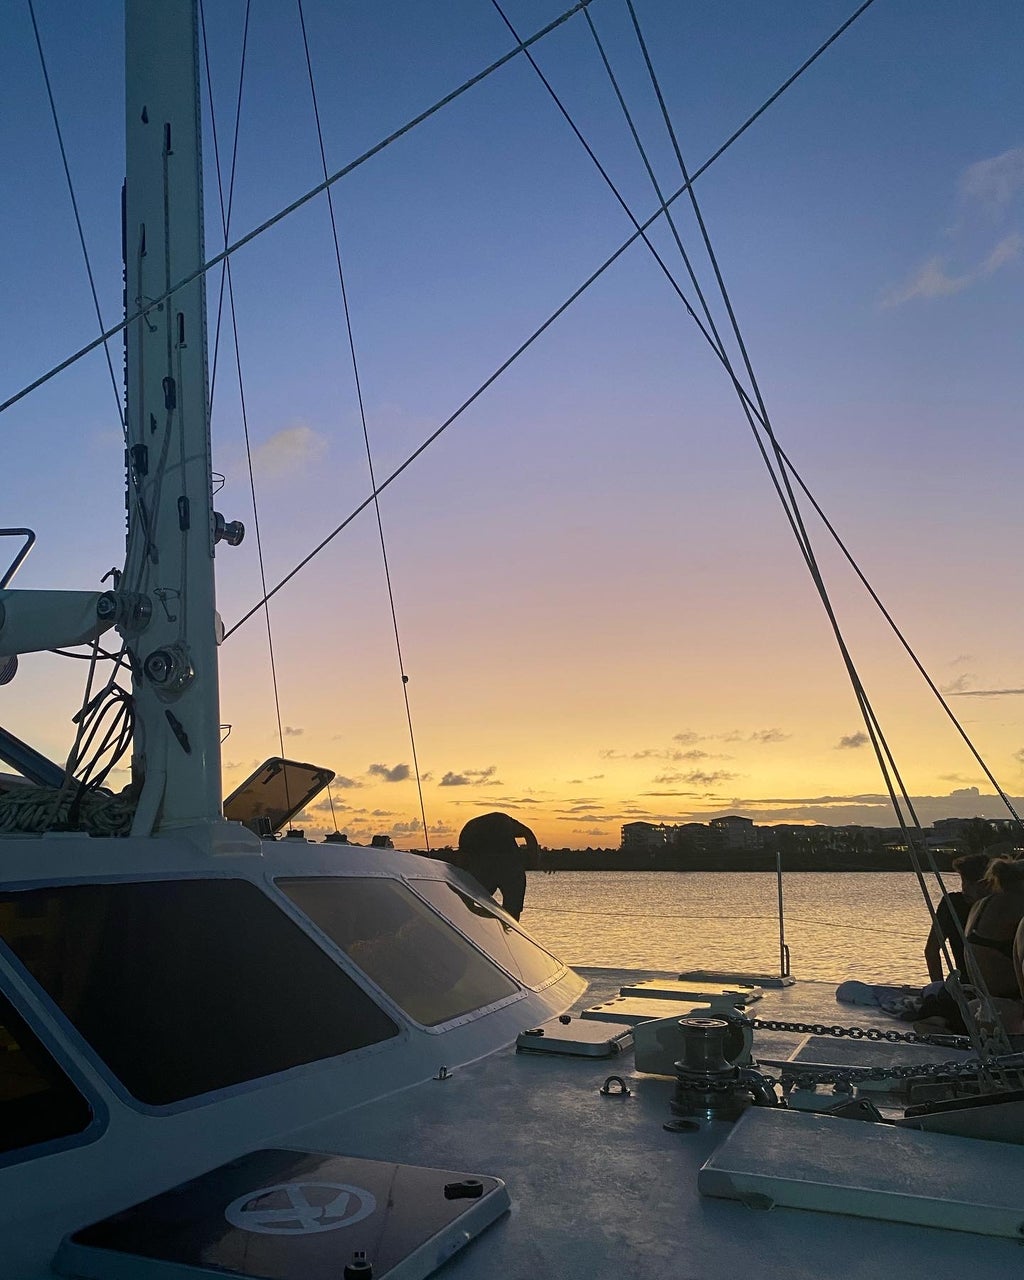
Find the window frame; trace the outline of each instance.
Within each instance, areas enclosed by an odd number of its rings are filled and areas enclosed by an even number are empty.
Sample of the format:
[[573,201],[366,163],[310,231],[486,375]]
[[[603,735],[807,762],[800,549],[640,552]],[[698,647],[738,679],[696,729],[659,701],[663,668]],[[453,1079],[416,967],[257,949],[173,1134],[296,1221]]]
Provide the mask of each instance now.
[[[287,872],[273,872],[271,878],[275,889],[303,922],[323,939],[324,947],[336,954],[347,971],[358,975],[362,983],[371,990],[375,998],[395,1011],[404,1022],[425,1034],[438,1035],[478,1020],[482,1017],[525,999],[532,989],[528,987],[439,911],[424,897],[416,892],[407,874],[394,875],[384,872],[368,871],[350,875],[339,875],[335,872]],[[397,1003],[394,998],[377,985],[369,975],[359,968],[348,954],[289,898],[278,882],[289,879],[360,880],[381,880],[402,884],[426,907],[452,929],[481,956],[515,984],[516,990],[505,997],[434,1025],[422,1024]],[[437,877],[442,883],[449,883],[442,877]]]
[[465,887],[444,876],[433,877],[421,875],[416,877],[402,876],[409,888],[437,914],[511,978],[525,989],[535,993],[543,992],[563,978],[569,970],[569,966],[526,933],[511,916],[506,916],[507,922],[514,931],[551,958],[558,967],[553,974],[539,984],[528,983],[501,963],[496,957],[483,950],[479,943],[463,930],[424,895],[416,891],[417,881],[444,884],[491,912],[497,905],[483,896],[471,892]]
[[[284,911],[289,920],[353,982],[398,1026],[395,1036],[327,1058],[321,1058],[168,1103],[148,1103],[134,1094],[81,1033],[73,1022],[0,935],[0,977],[6,967],[29,993],[74,1051],[119,1101],[140,1115],[159,1117],[179,1114],[305,1076],[336,1069],[338,1063],[358,1060],[384,1052],[409,1040],[408,1016],[394,1008],[392,1001],[386,1002],[363,974],[347,965],[339,965],[336,949],[324,946],[320,934],[303,914]],[[267,890],[272,878],[262,869],[254,876],[227,870],[189,868],[184,871],[171,870],[50,877],[13,882],[0,880],[0,894],[25,892],[33,890],[95,885],[151,883],[165,881],[231,881],[249,884],[278,910],[282,909],[281,894]],[[67,1072],[67,1053],[57,1058],[57,1062]],[[76,1072],[71,1081],[77,1086],[82,1072]],[[52,1044],[44,1039],[44,1046],[52,1053]],[[92,1106],[94,1093],[89,1092],[87,1099]]]
[[[0,947],[0,996],[10,1007],[90,1110],[91,1118],[88,1124],[78,1131],[0,1153],[0,1170],[61,1152],[89,1145],[98,1140],[108,1127],[110,1115],[108,1105],[75,1060],[75,1056],[54,1032],[50,1024],[55,1006],[21,966],[4,942]],[[42,991],[42,999],[35,995]]]

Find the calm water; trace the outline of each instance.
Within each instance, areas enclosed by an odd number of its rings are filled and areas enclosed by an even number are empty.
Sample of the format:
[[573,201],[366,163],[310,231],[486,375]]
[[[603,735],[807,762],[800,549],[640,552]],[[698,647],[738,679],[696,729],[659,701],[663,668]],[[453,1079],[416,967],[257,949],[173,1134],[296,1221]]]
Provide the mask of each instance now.
[[[779,944],[776,878],[772,873],[721,873],[530,872],[522,923],[557,955],[569,964],[648,967],[654,969],[721,968],[753,972],[779,972]],[[915,876],[902,873],[791,873],[784,876],[785,931],[795,977],[839,982],[848,977],[875,982],[923,984],[928,980],[922,953],[930,919]]]

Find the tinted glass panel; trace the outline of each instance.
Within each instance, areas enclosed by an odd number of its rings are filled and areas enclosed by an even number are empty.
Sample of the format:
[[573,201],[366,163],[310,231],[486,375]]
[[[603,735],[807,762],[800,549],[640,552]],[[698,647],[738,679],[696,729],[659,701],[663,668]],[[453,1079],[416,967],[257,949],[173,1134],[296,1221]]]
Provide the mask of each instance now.
[[278,880],[277,885],[382,989],[419,1024],[432,1026],[496,1002],[520,989],[405,886],[393,880],[321,877]]
[[[257,887],[239,880],[188,880],[51,887],[0,896],[0,930],[9,946],[128,1089],[145,1103],[164,1104],[344,1053],[398,1034],[396,1024]],[[32,917],[33,930],[7,928],[11,919]]]
[[82,1132],[92,1120],[92,1110],[6,999],[0,994],[0,1153],[6,1153]]
[[242,823],[258,834],[268,835],[281,829],[334,779],[333,771],[277,757],[267,761],[224,801],[224,817]]
[[518,976],[525,985],[535,988],[541,986],[562,969],[562,964],[506,921],[447,882],[416,880],[415,889],[435,906],[460,929],[472,938],[502,965]]

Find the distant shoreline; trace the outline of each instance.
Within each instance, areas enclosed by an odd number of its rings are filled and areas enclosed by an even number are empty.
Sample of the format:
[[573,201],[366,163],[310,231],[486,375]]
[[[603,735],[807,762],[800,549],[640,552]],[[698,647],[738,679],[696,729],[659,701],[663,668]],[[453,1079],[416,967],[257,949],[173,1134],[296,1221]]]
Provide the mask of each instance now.
[[[616,850],[542,850],[541,869],[554,871],[675,872],[725,873],[744,872],[775,872],[777,864],[775,852],[760,850],[724,850],[713,855],[686,854],[667,850],[649,854],[627,854]],[[802,850],[785,853],[780,859],[783,872],[898,872],[913,873],[909,855],[882,851],[824,853]],[[936,850],[932,855],[936,867],[943,872],[951,872],[954,854]],[[445,861],[451,849],[422,855]]]

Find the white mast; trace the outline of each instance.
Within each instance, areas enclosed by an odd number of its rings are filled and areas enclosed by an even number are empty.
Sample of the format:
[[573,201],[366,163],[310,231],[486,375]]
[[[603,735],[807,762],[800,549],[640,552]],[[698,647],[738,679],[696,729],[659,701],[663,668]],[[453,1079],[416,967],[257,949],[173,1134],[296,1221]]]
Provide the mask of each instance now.
[[[144,780],[132,832],[136,834],[215,823],[222,814],[214,565],[215,521],[212,505],[204,275],[199,275],[163,301],[155,301],[203,266],[204,252],[196,0],[128,0],[126,7],[126,134],[127,166],[124,231],[127,315],[155,303],[126,329],[127,416],[129,448],[128,549],[121,591],[148,598],[151,612],[147,628],[131,642],[137,718],[133,775]],[[231,527],[232,540],[240,539],[241,527]]]

